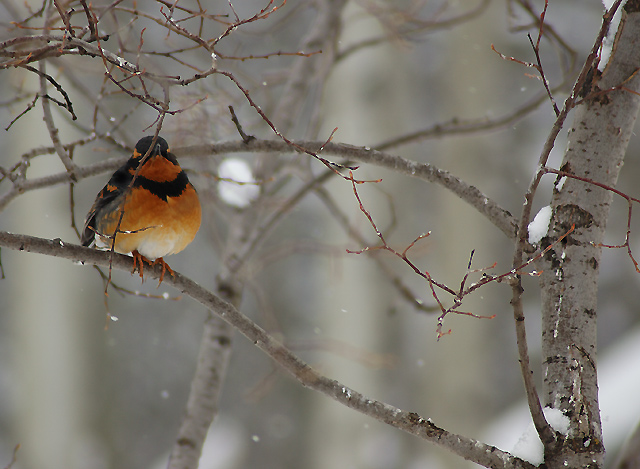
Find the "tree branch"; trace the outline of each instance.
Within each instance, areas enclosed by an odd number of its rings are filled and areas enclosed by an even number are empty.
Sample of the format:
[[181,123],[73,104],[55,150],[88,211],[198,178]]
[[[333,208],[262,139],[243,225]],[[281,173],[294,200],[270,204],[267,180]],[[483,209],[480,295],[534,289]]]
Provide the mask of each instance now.
[[[449,432],[415,413],[405,411],[382,402],[371,399],[337,381],[324,376],[294,354],[280,342],[230,304],[176,271],[174,276],[166,276],[163,282],[173,286],[217,315],[241,333],[303,385],[321,393],[346,406],[368,416],[444,448],[468,460],[487,467],[500,468],[517,468],[534,469],[534,465],[492,446],[479,441]],[[63,242],[59,239],[50,240],[24,235],[18,235],[0,231],[0,246],[16,250],[47,255],[108,267],[112,261],[112,268],[130,271],[132,263],[131,257],[106,251],[101,251]],[[160,266],[144,268],[147,278],[159,279],[162,271]]]
[[[517,228],[517,221],[510,213],[476,187],[465,182],[447,171],[438,168],[428,163],[420,163],[387,153],[363,147],[358,147],[346,144],[314,141],[293,141],[297,146],[312,150],[316,150],[323,147],[323,153],[329,154],[378,166],[412,177],[439,184],[462,199],[484,216],[510,239],[515,239]],[[299,152],[283,141],[255,139],[248,143],[237,141],[175,148],[171,149],[176,155],[182,158],[206,155],[206,156],[253,152]],[[69,173],[60,173],[24,181],[18,189],[14,188],[0,197],[0,211],[21,193],[27,191],[69,182]],[[99,174],[119,167],[127,159],[123,157],[110,159],[90,166],[77,168],[76,175],[78,179]]]
[[[517,228],[517,220],[508,212],[474,186],[470,185],[447,171],[438,168],[428,163],[418,163],[398,156],[364,147],[358,147],[341,143],[309,141],[293,141],[297,146],[312,150],[323,148],[322,153],[337,156],[378,166],[412,177],[439,184],[459,197],[477,210],[483,215],[510,239],[515,239]],[[261,151],[268,152],[286,152],[297,151],[284,142],[273,140],[262,140],[256,139],[247,144],[243,142],[229,142],[210,145],[203,145],[173,149],[177,155],[214,154],[225,154],[239,152]]]

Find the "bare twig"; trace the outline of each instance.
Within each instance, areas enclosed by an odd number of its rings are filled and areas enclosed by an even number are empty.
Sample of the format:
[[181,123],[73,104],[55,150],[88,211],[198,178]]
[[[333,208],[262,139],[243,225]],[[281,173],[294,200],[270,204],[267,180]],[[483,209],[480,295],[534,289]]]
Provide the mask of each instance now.
[[[43,99],[41,100],[44,119],[45,123],[49,132],[49,136],[58,156],[68,172],[71,181],[77,181],[77,177],[76,173],[77,167],[65,150],[59,139],[59,130],[55,124],[51,110],[50,104],[48,99]],[[47,96],[47,75],[45,69],[45,61],[39,61],[40,91],[40,96]]]
[[46,97],[67,110],[71,114],[72,120],[77,120],[77,117],[73,109],[72,103],[66,91],[62,87],[55,79],[49,75],[43,72],[28,65],[20,65],[19,67],[23,68],[32,72],[36,74],[50,82],[63,97],[65,102],[62,103],[47,96]]
[[[289,139],[278,130],[275,125],[264,112],[261,108],[252,98],[249,92],[238,80],[232,73],[224,71],[216,71],[216,73],[223,75],[230,79],[240,91],[244,94],[246,99],[277,136],[290,146],[296,150],[311,156],[322,163],[340,177],[349,180],[353,176],[346,176],[339,172],[340,169],[347,169],[352,171],[357,169],[357,167],[348,167],[331,161],[319,155],[320,151],[328,145],[332,138],[335,130],[331,133],[327,140],[321,144],[319,150],[315,151],[309,149]],[[366,182],[380,182],[377,180],[367,181],[361,180],[355,180],[359,183]]]
[[255,139],[256,137],[252,135],[247,135],[244,131],[235,113],[233,106],[229,105],[228,107],[230,112],[232,121],[235,125],[244,143],[249,143],[250,141]]

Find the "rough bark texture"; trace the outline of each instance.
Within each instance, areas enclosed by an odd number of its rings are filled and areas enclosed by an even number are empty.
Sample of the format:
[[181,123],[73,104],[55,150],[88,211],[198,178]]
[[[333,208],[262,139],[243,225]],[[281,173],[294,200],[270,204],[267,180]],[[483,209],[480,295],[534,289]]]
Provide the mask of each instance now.
[[[546,242],[548,246],[575,226],[575,230],[561,242],[553,246],[544,257],[544,272],[541,277],[543,318],[543,395],[544,405],[560,409],[570,418],[571,424],[568,437],[559,439],[557,445],[547,449],[545,459],[549,467],[602,467],[604,456],[598,398],[596,359],[596,330],[598,274],[603,240],[613,192],[582,180],[568,178],[563,185],[557,184],[552,200],[553,216]],[[640,105],[640,97],[628,90],[638,91],[640,80],[634,74],[640,64],[640,14],[629,12],[628,6],[621,22],[610,61],[599,83],[591,83],[591,89],[585,90],[588,99],[576,109],[562,168],[566,172],[611,187],[615,186]],[[627,89],[606,91],[622,85]]]

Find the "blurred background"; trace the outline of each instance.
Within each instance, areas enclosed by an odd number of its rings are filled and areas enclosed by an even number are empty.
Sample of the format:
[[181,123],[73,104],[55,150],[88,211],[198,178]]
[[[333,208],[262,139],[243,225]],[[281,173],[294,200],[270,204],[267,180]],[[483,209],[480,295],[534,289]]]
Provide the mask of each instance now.
[[[240,27],[218,43],[217,68],[232,72],[270,119],[289,138],[325,141],[337,126],[333,141],[374,148],[383,145],[389,153],[440,167],[474,185],[517,217],[554,116],[551,104],[544,99],[521,119],[508,119],[491,130],[426,136],[394,144],[395,139],[441,124],[493,123],[533,102],[544,90],[533,69],[500,58],[491,48],[525,61],[535,61],[527,33],[537,38],[534,18],[525,7],[539,14],[545,2],[451,1],[291,0],[266,18]],[[404,299],[379,266],[382,261],[425,305],[434,303],[427,283],[386,252],[346,253],[367,247],[348,235],[352,226],[374,247],[379,241],[358,206],[350,182],[333,176],[320,192],[310,191],[265,238],[244,269],[245,291],[240,309],[326,375],[369,396],[430,419],[445,429],[510,449],[528,426],[507,285],[490,284],[465,300],[462,309],[494,320],[448,315],[443,328],[452,334],[436,340],[437,318]],[[107,300],[99,271],[66,260],[2,249],[0,291],[0,468],[10,464],[15,446],[21,444],[12,468],[165,468],[186,403],[206,310],[170,287],[115,271]],[[210,429],[200,468],[453,468],[473,466],[446,451],[359,414],[302,387],[238,333],[220,404],[220,414]],[[212,290],[221,271],[232,226],[254,216],[258,226],[327,168],[306,156],[233,154],[265,179],[257,207],[237,207],[219,195],[216,173],[225,156],[179,154],[182,146],[240,139],[227,109],[232,104],[246,132],[267,140],[277,138],[232,82],[218,74],[171,92],[172,108],[185,110],[165,118],[162,131],[205,203],[203,225],[193,245],[167,260],[171,267]],[[482,216],[443,188],[363,163],[355,176],[383,182],[360,185],[357,191],[390,245],[401,251],[421,233],[432,232],[410,251],[412,261],[438,280],[455,288],[464,276],[472,249],[476,269],[497,263],[494,274],[509,270],[513,244]],[[607,249],[602,258],[600,286],[600,378],[606,446],[611,461],[640,414],[632,393],[640,368],[637,288],[640,278],[624,250]],[[69,94],[79,121],[52,105],[62,144],[94,136],[75,148],[73,158],[81,166],[128,154],[119,144],[132,147],[140,137],[153,131],[157,114],[105,81],[102,61],[80,55],[48,60],[47,70]],[[102,33],[112,35],[104,47],[134,62],[144,27],[141,64],[154,73],[186,76],[209,67],[211,59],[201,50],[182,50],[192,44],[153,22],[171,5],[147,0],[136,2],[140,16],[131,21],[132,3],[123,2],[106,14],[107,1],[93,3]],[[67,183],[26,192],[8,203],[0,216],[0,230],[78,243],[71,219],[80,225],[111,171],[78,181],[71,196]],[[542,63],[558,104],[563,101],[599,30],[604,6],[597,0],[568,0],[550,5],[546,20],[562,40],[542,41]],[[39,103],[0,135],[4,171],[28,159],[30,179],[59,173],[65,170],[55,153],[28,157],[30,151],[52,145]],[[27,107],[39,89],[37,75],[5,68],[0,81],[0,121],[4,129]],[[26,32],[11,25],[33,15],[28,26],[41,26],[40,2],[1,0],[1,41]],[[187,1],[179,5],[224,17],[204,22],[203,38],[221,36],[234,14],[228,1]],[[533,367],[539,372],[539,304],[536,278],[526,279],[527,322]],[[637,197],[638,138],[633,137],[618,189]],[[627,202],[614,199],[607,243],[622,244],[626,230]],[[291,102],[290,76],[306,61],[315,67],[302,82],[302,98]],[[264,8],[268,1],[232,2],[238,17],[247,19]],[[550,202],[552,178],[542,183],[533,213]],[[551,164],[558,166],[566,139],[565,130],[555,147]],[[317,31],[322,19],[335,14],[340,27]],[[152,49],[176,52],[183,62],[143,52]],[[0,179],[0,198],[12,188],[10,180]],[[180,24],[198,30],[197,18]],[[281,53],[317,51],[309,57]],[[71,1],[64,8],[82,10],[81,4]],[[73,20],[83,27],[87,21],[78,13]]]

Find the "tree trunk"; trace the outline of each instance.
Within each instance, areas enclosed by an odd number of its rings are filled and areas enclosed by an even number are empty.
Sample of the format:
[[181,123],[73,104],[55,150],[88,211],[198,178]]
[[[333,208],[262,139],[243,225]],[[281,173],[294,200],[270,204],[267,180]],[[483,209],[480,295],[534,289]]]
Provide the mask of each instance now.
[[[583,180],[568,178],[563,183],[557,181],[552,200],[553,216],[546,241],[547,246],[566,234],[574,224],[576,229],[548,251],[542,262],[544,272],[541,277],[543,334],[543,405],[561,410],[571,421],[568,436],[559,438],[556,445],[546,448],[545,461],[549,467],[566,464],[570,467],[602,467],[604,456],[598,398],[596,359],[596,333],[598,277],[603,238],[610,207],[614,195],[612,191]],[[569,130],[569,140],[561,169],[570,174],[610,187],[615,186],[640,105],[640,97],[635,94],[640,86],[640,79],[634,75],[640,65],[640,14],[636,13],[635,2],[629,2],[625,7],[610,60],[599,83],[594,81],[583,104],[575,108],[574,124]],[[610,90],[621,85],[626,89]]]

